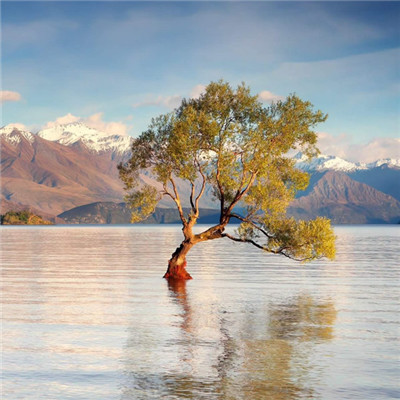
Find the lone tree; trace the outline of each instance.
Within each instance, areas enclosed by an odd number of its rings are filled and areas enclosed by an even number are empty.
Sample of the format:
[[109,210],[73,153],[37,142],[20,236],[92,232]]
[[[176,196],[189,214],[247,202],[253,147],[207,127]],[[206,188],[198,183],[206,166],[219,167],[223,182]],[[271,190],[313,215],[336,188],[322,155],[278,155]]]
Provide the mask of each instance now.
[[[309,221],[297,221],[286,216],[286,209],[298,190],[305,190],[309,180],[308,174],[295,168],[295,162],[287,153],[293,149],[298,149],[311,158],[319,153],[316,144],[317,136],[313,129],[317,124],[326,120],[327,116],[320,111],[314,111],[311,103],[292,95],[267,107],[263,106],[244,84],[238,86],[235,91],[226,81],[211,82],[199,99],[184,99],[179,107],[172,112],[153,119],[147,131],[143,132],[133,143],[131,159],[118,167],[127,192],[126,200],[132,211],[132,222],[138,222],[148,217],[155,209],[157,203],[166,195],[175,202],[181,220],[184,239],[169,261],[165,278],[192,279],[186,269],[186,255],[195,244],[209,240],[225,238],[238,242],[245,242],[269,253],[279,254],[295,260],[308,261],[324,257],[333,258],[335,253],[334,236],[329,219],[319,218]],[[211,186],[213,195],[219,204],[220,214],[219,223],[198,234],[192,232],[200,213],[199,202],[203,195],[207,185]],[[161,190],[147,184],[139,183],[139,173],[145,169],[149,170],[160,184]],[[239,220],[240,224],[234,235],[224,231],[231,219]],[[190,193],[179,193],[178,187],[181,180],[187,181],[191,188]],[[182,196],[188,195],[189,213],[185,213],[182,204]]]

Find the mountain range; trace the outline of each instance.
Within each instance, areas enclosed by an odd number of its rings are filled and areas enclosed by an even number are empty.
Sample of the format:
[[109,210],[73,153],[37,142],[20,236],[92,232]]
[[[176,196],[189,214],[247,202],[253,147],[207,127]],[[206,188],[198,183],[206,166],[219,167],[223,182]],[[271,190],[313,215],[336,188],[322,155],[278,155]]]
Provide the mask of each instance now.
[[1,130],[1,197],[9,202],[30,206],[45,213],[56,215],[71,208],[100,200],[105,201],[122,201],[123,187],[118,177],[117,164],[124,159],[124,153],[118,153],[112,149],[107,149],[96,151],[87,144],[83,137],[67,145],[61,143],[57,140],[53,141],[45,139],[41,135],[6,127]]
[[[123,186],[118,177],[117,164],[129,158],[133,138],[127,135],[119,135],[102,132],[79,123],[72,123],[50,127],[34,133],[9,125],[0,129],[1,149],[1,213],[14,209],[29,208],[46,216],[59,216],[69,223],[92,222],[111,223],[118,220],[128,222],[129,212],[121,210],[124,193]],[[307,219],[320,215],[330,217],[334,223],[398,223],[400,219],[400,159],[378,160],[371,164],[353,163],[334,156],[321,155],[309,163],[302,154],[295,155],[297,167],[310,173],[310,185],[304,192],[300,192],[288,211],[293,215]],[[171,221],[171,213],[166,210],[174,205],[168,200],[163,200],[159,205],[157,217],[153,218],[154,222]],[[199,206],[209,210],[217,208],[212,198],[212,190],[208,188]],[[140,176],[142,181],[153,184],[161,189],[147,170]],[[179,190],[184,193],[189,193],[190,186],[182,180],[179,184]],[[66,217],[70,209],[74,217]],[[118,210],[118,218],[111,216]],[[79,206],[78,211],[71,210]],[[82,207],[90,204],[92,207]]]

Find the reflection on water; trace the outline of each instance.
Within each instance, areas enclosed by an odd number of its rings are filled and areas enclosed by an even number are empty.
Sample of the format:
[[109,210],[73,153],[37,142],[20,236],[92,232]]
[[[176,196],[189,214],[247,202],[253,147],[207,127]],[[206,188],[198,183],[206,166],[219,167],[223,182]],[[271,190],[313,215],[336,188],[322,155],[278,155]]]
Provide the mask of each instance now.
[[398,246],[399,230],[392,227],[338,227],[338,258],[334,263],[322,262],[302,266],[285,259],[267,256],[235,243],[216,241],[200,245],[189,256],[189,271],[196,278],[192,281],[166,281],[161,279],[168,257],[180,240],[179,227],[11,227],[1,229],[1,246],[3,322],[3,399],[10,399],[233,399],[387,399],[399,397],[398,340]]
[[[282,399],[311,398],[314,394],[312,387],[308,387],[307,379],[313,366],[308,363],[308,355],[319,342],[331,339],[336,315],[336,311],[332,302],[316,303],[310,295],[302,295],[286,303],[269,305],[270,311],[245,315],[243,321],[236,325],[226,313],[219,316],[218,339],[209,343],[198,342],[194,339],[202,335],[203,324],[193,324],[193,320],[201,317],[196,315],[196,305],[192,305],[187,292],[187,281],[168,281],[168,287],[172,301],[181,309],[180,318],[181,338],[171,346],[171,351],[178,350],[180,355],[179,364],[188,366],[188,374],[169,374],[160,378],[151,389],[158,392],[160,398],[209,398],[212,394],[214,398],[255,399],[261,398]],[[203,373],[213,371],[213,377],[201,376],[196,380],[193,376],[194,366],[203,346],[211,348],[208,357],[203,359]],[[141,386],[140,380],[144,377],[131,372],[132,386]],[[131,359],[128,368],[135,370],[135,362]],[[299,342],[309,342],[310,346],[301,346]],[[263,320],[263,329],[260,329],[260,320]]]

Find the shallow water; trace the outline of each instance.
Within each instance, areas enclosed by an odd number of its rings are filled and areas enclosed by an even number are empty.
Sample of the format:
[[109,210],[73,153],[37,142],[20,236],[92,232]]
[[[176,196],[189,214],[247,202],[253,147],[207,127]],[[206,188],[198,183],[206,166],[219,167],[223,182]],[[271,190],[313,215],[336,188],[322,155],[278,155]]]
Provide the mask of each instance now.
[[2,341],[3,399],[103,399],[364,399],[400,399],[399,378],[399,248],[400,226],[352,226],[336,228],[338,254],[335,262],[325,261],[302,265],[278,256],[267,255],[247,245],[220,240],[199,244],[189,253],[188,268],[194,280],[174,286],[161,279],[169,257],[182,238],[178,226],[118,226],[60,227],[1,227],[2,303],[3,330]]

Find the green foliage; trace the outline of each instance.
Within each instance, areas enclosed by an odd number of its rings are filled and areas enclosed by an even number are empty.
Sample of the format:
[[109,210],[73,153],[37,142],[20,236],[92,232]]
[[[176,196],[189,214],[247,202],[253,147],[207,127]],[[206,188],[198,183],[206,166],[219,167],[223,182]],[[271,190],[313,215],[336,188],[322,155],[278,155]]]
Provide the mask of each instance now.
[[10,211],[6,213],[3,217],[3,220],[7,221],[18,221],[22,222],[27,223],[30,215],[30,212],[26,210],[17,212],[13,211]]
[[135,223],[144,220],[152,214],[155,210],[156,206],[158,202],[158,195],[157,190],[153,187],[149,185],[144,185],[141,190],[133,192],[125,197],[125,200],[129,206],[132,210],[131,219],[131,223]]
[[21,211],[9,211],[5,213],[5,214],[1,216],[1,224],[8,225],[41,225],[45,224],[46,225],[51,224],[51,222],[45,220],[40,216],[34,214],[27,210]]
[[[298,190],[304,190],[308,184],[308,174],[295,169],[295,161],[288,156],[289,151],[296,149],[311,157],[318,155],[317,138],[314,128],[328,117],[320,111],[315,111],[311,103],[302,100],[293,94],[265,108],[256,96],[251,95],[250,89],[243,84],[234,89],[226,82],[220,81],[210,83],[203,94],[197,99],[183,100],[179,108],[170,113],[153,119],[147,131],[134,141],[132,148],[132,156],[128,163],[119,166],[120,174],[128,194],[126,199],[133,211],[132,221],[136,222],[147,217],[163,196],[170,196],[178,207],[184,227],[195,223],[199,215],[198,201],[203,194],[205,185],[210,185],[216,199],[221,204],[221,223],[214,229],[212,238],[216,238],[217,230],[221,234],[232,216],[237,205],[246,206],[247,214],[238,216],[243,223],[235,240],[250,241],[262,234],[268,242],[262,246],[265,250],[286,255],[293,258],[309,260],[323,256],[334,257],[334,237],[328,220],[321,219],[305,222],[286,218],[285,211]],[[183,215],[181,201],[176,185],[177,179],[189,181],[193,190],[189,197],[193,209],[188,217]],[[156,190],[140,183],[139,172],[144,169],[151,171],[163,189]],[[201,189],[194,190],[196,181],[201,183]],[[208,235],[202,234],[200,240],[207,240]]]
[[[262,227],[270,232],[263,249],[272,253],[282,254],[290,258],[305,262],[324,257],[334,260],[335,254],[335,237],[330,225],[330,220],[320,217],[310,221],[297,221],[293,218],[282,218],[278,220],[272,221],[270,217]],[[243,240],[258,238],[262,235],[254,227],[247,224],[242,224],[239,229],[239,233]]]

